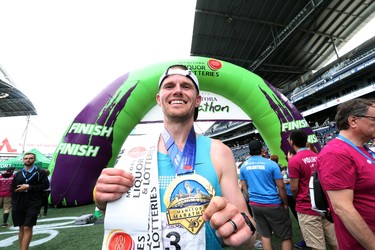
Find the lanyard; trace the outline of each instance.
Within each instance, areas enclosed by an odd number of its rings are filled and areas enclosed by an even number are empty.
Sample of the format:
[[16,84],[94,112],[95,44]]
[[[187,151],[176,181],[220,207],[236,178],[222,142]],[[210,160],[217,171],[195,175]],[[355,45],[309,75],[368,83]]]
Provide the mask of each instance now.
[[30,173],[30,174],[34,171],[35,167],[34,165],[29,171],[28,171],[24,169],[22,171],[23,176],[25,179],[27,184],[29,182],[37,172],[35,172],[28,178],[27,179],[26,173]]
[[348,144],[360,153],[365,157],[369,160],[368,161],[372,163],[373,164],[375,164],[375,160],[374,162],[375,156],[375,152],[374,152],[364,145],[363,146],[367,152],[371,155],[372,159],[362,151],[355,145],[349,140],[343,136],[339,134],[337,137],[342,140]]
[[181,175],[194,172],[194,168],[196,155],[196,136],[193,126],[190,131],[186,142],[183,151],[180,151],[170,133],[164,128],[161,134],[167,149],[168,153],[173,164],[175,168],[176,175]]

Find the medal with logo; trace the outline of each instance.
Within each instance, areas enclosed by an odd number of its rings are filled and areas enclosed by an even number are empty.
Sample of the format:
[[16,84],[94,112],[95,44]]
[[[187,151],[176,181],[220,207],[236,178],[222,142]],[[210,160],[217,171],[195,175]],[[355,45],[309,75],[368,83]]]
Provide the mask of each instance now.
[[205,221],[203,220],[202,215],[205,209],[208,205],[211,199],[215,194],[215,190],[207,179],[194,173],[194,169],[196,153],[196,135],[193,127],[189,134],[189,135],[183,151],[181,152],[168,132],[165,128],[162,133],[162,137],[165,143],[167,150],[175,169],[177,177],[171,182],[165,192],[164,198],[163,200],[166,206],[167,213],[166,214],[169,225],[180,225],[193,234],[197,234],[203,226]]

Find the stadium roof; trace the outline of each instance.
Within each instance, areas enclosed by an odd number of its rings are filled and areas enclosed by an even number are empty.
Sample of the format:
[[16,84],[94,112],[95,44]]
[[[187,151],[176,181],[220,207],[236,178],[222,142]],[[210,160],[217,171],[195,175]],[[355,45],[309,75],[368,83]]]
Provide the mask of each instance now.
[[32,103],[21,91],[16,88],[8,76],[4,69],[0,65],[0,117],[26,116],[31,115],[37,115],[36,110]]
[[284,93],[288,93],[301,84],[300,77],[318,69],[334,55],[336,51],[352,38],[359,30],[375,16],[375,1],[371,0],[354,1],[350,0],[257,0],[248,1],[244,0],[219,1],[197,0],[191,51],[191,55],[198,56],[210,57],[227,61],[247,69],[262,77]]
[[[191,51],[191,55],[218,58],[250,70],[285,92],[289,92],[302,83],[298,81],[301,76],[317,69],[335,53],[335,47],[339,48],[347,42],[368,22],[375,16],[375,1],[371,0],[268,0],[223,0],[219,1],[197,0]],[[31,101],[19,90],[12,83],[0,65],[0,117],[14,116],[37,115],[36,110]]]

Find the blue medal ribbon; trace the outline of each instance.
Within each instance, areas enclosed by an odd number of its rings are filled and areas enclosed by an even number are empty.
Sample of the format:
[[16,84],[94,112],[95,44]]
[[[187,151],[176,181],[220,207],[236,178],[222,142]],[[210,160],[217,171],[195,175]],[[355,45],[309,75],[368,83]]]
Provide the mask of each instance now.
[[363,146],[367,152],[371,155],[372,159],[362,151],[354,144],[348,139],[343,136],[339,134],[337,137],[348,144],[349,145],[365,157],[373,164],[375,164],[375,160],[374,162],[375,156],[375,152],[374,152],[367,147],[368,146],[363,145]]
[[33,177],[37,172],[34,172],[28,179],[26,175],[28,173],[30,173],[31,174],[34,170],[36,168],[35,165],[28,171],[24,169],[22,171],[23,176],[25,179],[25,180],[27,184]]
[[186,142],[183,151],[179,150],[174,140],[165,127],[161,134],[167,149],[168,153],[173,164],[175,168],[176,175],[181,175],[195,172],[194,169],[196,154],[196,136],[193,126],[190,131]]

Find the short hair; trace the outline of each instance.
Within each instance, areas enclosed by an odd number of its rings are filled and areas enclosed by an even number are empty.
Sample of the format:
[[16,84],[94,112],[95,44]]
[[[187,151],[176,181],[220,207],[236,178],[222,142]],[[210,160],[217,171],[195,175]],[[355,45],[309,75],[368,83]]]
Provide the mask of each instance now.
[[300,129],[295,129],[297,130],[292,130],[289,135],[289,139],[293,141],[294,145],[300,148],[302,148],[306,147],[307,139],[308,137],[306,132]]
[[36,154],[31,152],[27,152],[23,155],[25,156],[26,155],[33,155],[35,160],[36,160]]
[[288,151],[288,153],[293,154],[291,155],[296,155],[296,152],[294,148],[290,148]]
[[250,155],[260,155],[262,152],[262,147],[263,147],[260,141],[258,140],[251,140],[249,143],[249,151]]
[[336,124],[338,130],[345,130],[349,129],[349,127],[348,118],[351,116],[355,116],[366,115],[370,107],[374,105],[375,103],[375,99],[356,98],[343,103],[338,106],[337,111],[335,118]]
[[9,173],[13,173],[15,168],[13,167],[7,167],[6,172]]
[[276,155],[271,155],[270,158],[270,160],[274,161],[274,162],[278,163],[279,159],[280,158]]

